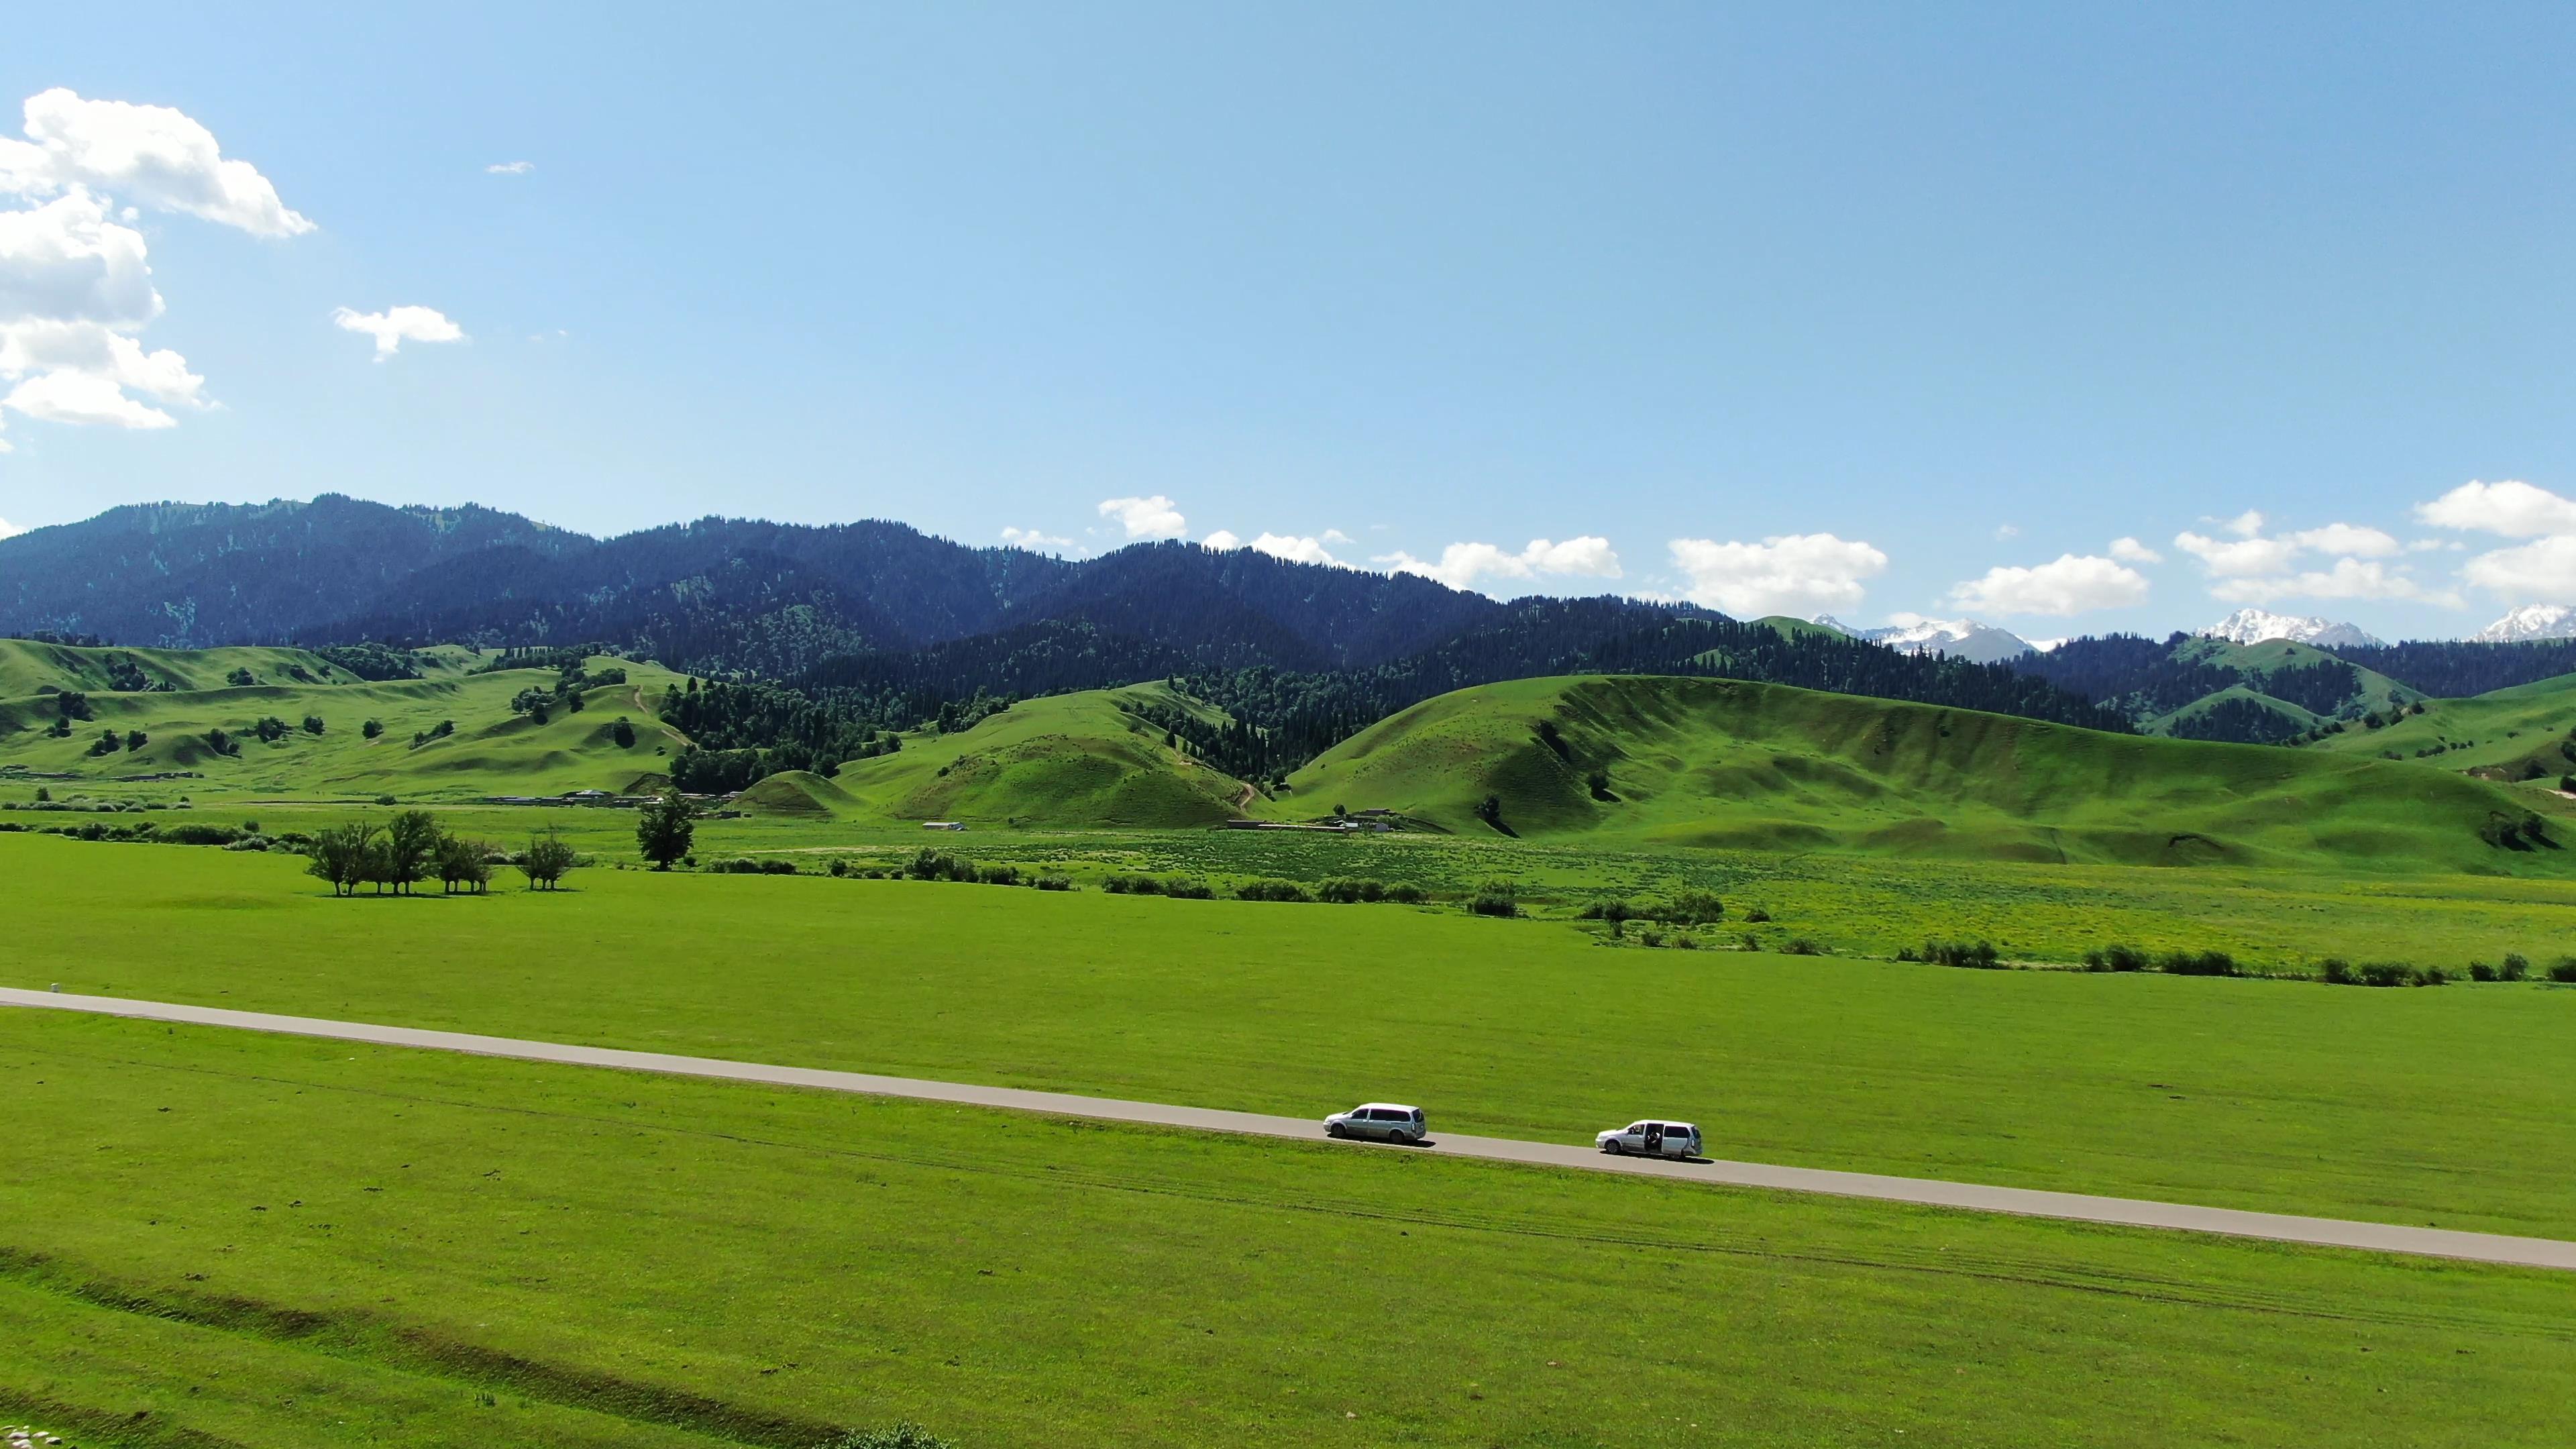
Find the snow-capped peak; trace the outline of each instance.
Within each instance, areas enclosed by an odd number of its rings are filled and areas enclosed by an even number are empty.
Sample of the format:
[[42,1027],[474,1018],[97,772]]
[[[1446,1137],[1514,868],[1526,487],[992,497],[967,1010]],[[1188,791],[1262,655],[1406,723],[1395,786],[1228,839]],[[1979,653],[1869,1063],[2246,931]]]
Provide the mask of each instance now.
[[1891,614],[1888,626],[1877,628],[1858,628],[1821,614],[1812,622],[1862,640],[1879,643],[1905,653],[1939,653],[1977,662],[1995,662],[2032,651],[2030,643],[2013,633],[1969,619],[1941,620],[1910,613]]
[[2470,642],[2515,642],[2552,639],[2576,638],[2576,608],[2554,604],[2532,604],[2516,607],[2493,623],[2467,637]]
[[2213,637],[2240,644],[2252,644],[2279,639],[2325,647],[2378,647],[2384,642],[2351,624],[2310,616],[2288,616],[2246,607],[2211,626],[2197,631],[2202,637]]

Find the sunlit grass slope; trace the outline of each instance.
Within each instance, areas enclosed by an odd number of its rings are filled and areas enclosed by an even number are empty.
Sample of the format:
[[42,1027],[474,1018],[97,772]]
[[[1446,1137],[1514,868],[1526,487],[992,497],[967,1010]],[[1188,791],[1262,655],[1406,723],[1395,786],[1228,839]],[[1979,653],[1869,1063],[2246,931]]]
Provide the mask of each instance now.
[[2554,780],[2576,770],[2576,756],[2561,747],[2576,729],[2576,674],[2461,699],[2428,701],[2424,714],[2409,716],[2376,730],[2354,725],[2314,747],[2324,752],[2378,756],[2389,752],[2453,770],[2498,770],[2508,777]]
[[[1560,836],[1585,832],[1661,843],[2132,864],[2321,863],[2492,871],[2565,870],[2576,852],[2489,846],[2480,828],[2552,803],[2424,766],[2331,758],[2310,752],[2107,734],[2011,717],[1735,681],[1648,677],[1581,677],[1520,681],[1455,692],[1395,715],[1337,747],[1294,776],[1278,811],[1390,808],[1466,833]],[[1477,813],[1489,797],[1499,806],[1499,827]]]
[[0,637],[0,699],[32,695],[49,686],[58,690],[97,692],[115,689],[129,670],[151,683],[179,690],[224,689],[234,671],[246,669],[262,682],[329,684],[358,683],[356,677],[303,649],[240,646],[202,650],[79,647]]
[[1063,827],[1100,826],[1193,827],[1231,819],[1246,791],[1243,784],[1166,741],[1166,734],[1133,712],[1138,705],[1180,708],[1211,718],[1205,705],[1186,700],[1159,683],[1026,700],[955,735],[908,735],[900,753],[845,764],[830,784],[850,798],[845,806],[804,785],[777,793],[790,811],[810,810],[819,799],[833,812],[898,820],[950,819]]
[[[168,692],[116,693],[85,689],[91,719],[74,723],[68,739],[47,733],[59,712],[54,696],[28,693],[0,700],[0,763],[103,781],[131,775],[194,772],[204,779],[173,783],[180,792],[450,798],[497,794],[552,794],[575,789],[627,790],[658,779],[685,740],[654,713],[660,693],[679,677],[650,663],[599,658],[590,667],[623,667],[629,682],[589,689],[581,712],[555,708],[544,725],[512,711],[511,699],[525,689],[552,687],[555,671],[535,669],[466,673],[473,656],[456,652],[424,679],[367,683],[335,670],[332,683],[294,680],[291,665],[318,679],[322,660],[295,650],[224,650],[164,653],[173,677],[216,684]],[[45,683],[65,685],[60,665],[18,641],[8,641],[12,684],[24,682],[31,658]],[[93,756],[92,743],[107,729],[145,734],[142,747]],[[250,729],[262,717],[276,717],[289,727],[283,738],[263,743]],[[217,729],[234,738],[238,754],[220,754],[207,737]],[[229,670],[248,666],[260,684],[224,686]],[[150,651],[79,651],[80,654],[136,654],[148,670],[162,666]],[[622,718],[633,727],[633,745],[616,744],[616,723]],[[365,738],[364,724],[372,718],[383,726],[378,738]],[[445,722],[453,732],[414,744]],[[307,716],[323,721],[319,735],[302,728]]]

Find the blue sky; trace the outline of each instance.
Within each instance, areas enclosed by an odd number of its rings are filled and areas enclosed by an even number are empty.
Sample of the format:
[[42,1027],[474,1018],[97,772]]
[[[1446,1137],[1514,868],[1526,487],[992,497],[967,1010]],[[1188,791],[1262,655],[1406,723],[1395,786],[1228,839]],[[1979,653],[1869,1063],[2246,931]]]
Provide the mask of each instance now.
[[[1819,17],[1699,7],[770,7],[165,7],[17,14],[0,65],[0,136],[19,137],[18,102],[57,92],[0,173],[0,358],[0,520],[41,527],[126,501],[352,494],[394,502],[482,502],[598,533],[717,513],[817,522],[891,516],[953,538],[1090,552],[1173,531],[1376,568],[1417,566],[1486,590],[1685,595],[1737,612],[1974,615],[2032,636],[2199,625],[2240,604],[2352,619],[2389,637],[2464,633],[2517,603],[2576,600],[2576,362],[2566,8],[2138,7],[1847,8]],[[144,251],[159,311],[67,289],[85,247]],[[171,138],[187,123],[255,172],[255,188]]]

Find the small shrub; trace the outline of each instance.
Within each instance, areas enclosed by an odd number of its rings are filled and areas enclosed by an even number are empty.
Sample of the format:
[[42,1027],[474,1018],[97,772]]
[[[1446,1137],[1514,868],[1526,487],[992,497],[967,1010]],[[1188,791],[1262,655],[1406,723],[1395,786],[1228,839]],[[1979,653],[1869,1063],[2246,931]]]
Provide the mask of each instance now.
[[1690,934],[1676,934],[1671,943],[1674,949],[1689,951],[1699,949],[1699,943]]
[[1163,882],[1162,894],[1173,899],[1212,900],[1216,894],[1213,888],[1204,882],[1193,879],[1174,877]]
[[1022,878],[1016,867],[1007,864],[982,867],[976,878],[983,884],[1003,886],[1017,886]]
[[2446,984],[2452,979],[2445,969],[2437,965],[2430,965],[2415,969],[2412,978],[2412,984],[2419,986],[2438,986]]
[[1749,923],[1757,924],[1770,922],[1773,918],[1765,909],[1757,906],[1747,912],[1744,919]]
[[2520,982],[2529,978],[2531,967],[2529,959],[2517,953],[2508,953],[2502,959],[2499,975],[2501,980],[2509,982]]
[[2403,986],[2411,983],[2415,973],[2406,963],[2388,962],[2371,962],[2362,964],[2358,969],[2361,984],[2369,987],[2382,988]]
[[324,719],[317,715],[306,715],[301,722],[301,728],[308,734],[319,736],[326,732],[326,725]]
[[887,1428],[850,1431],[824,1445],[821,1449],[955,1449],[951,1442],[914,1423],[904,1422]]
[[1065,892],[1074,890],[1074,882],[1067,876],[1060,874],[1038,876],[1033,882],[1034,886],[1041,891],[1050,891]]
[[1329,903],[1374,903],[1384,900],[1388,894],[1384,883],[1371,879],[1349,879],[1335,878],[1326,880],[1316,890],[1316,898]]
[[849,872],[849,866],[846,860],[839,858],[833,858],[827,866],[827,874],[833,878],[844,878]]
[[1781,954],[1797,956],[1816,956],[1826,954],[1818,944],[1807,938],[1799,937],[1790,940],[1780,948]]
[[2486,962],[2474,960],[2469,963],[2468,972],[2470,979],[2477,982],[2494,982],[2500,979],[2499,973],[2496,967]]
[[1234,892],[1238,898],[1245,901],[1301,903],[1313,901],[1314,897],[1302,887],[1293,882],[1284,880],[1258,880],[1239,884]]
[[1154,877],[1139,875],[1119,874],[1108,877],[1103,884],[1103,890],[1112,894],[1157,895],[1162,894],[1163,882]]
[[377,739],[384,733],[384,727],[381,720],[371,718],[364,721],[362,725],[362,737],[369,740]]
[[2196,953],[2180,951],[2169,952],[2157,960],[2157,969],[2166,974],[2194,976],[2237,976],[2244,973],[2228,952],[2211,950]]
[[943,880],[972,882],[977,879],[977,867],[946,852],[923,846],[903,868],[904,875],[920,880]]
[[1649,948],[1661,948],[1665,943],[1666,937],[1661,930],[1650,926],[1641,930],[1638,938],[1641,944]]
[[397,803],[396,797],[390,794],[379,794],[375,799],[374,803],[381,806],[391,806]]
[[2576,984],[2576,958],[2562,958],[2547,968],[2547,979],[2553,983],[2568,984]]
[[2133,947],[2115,944],[2086,954],[2083,961],[2088,970],[2103,972],[2139,972],[2147,970],[2151,963],[2147,953]]
[[1934,964],[1975,969],[1995,969],[1998,964],[1998,953],[1989,941],[1980,940],[1973,944],[1958,942],[1926,942],[1920,959]]
[[1426,893],[1418,886],[1408,883],[1402,883],[1386,887],[1383,900],[1392,903],[1410,905],[1418,905],[1424,903],[1427,898]]
[[229,846],[243,839],[242,833],[230,827],[208,824],[188,823],[161,827],[154,832],[154,840],[167,844],[201,846]]
[[2321,962],[2321,979],[2329,984],[2346,985],[2358,984],[2359,979],[2351,963],[2340,957],[2330,957]]
[[1677,893],[1661,914],[1663,921],[1674,924],[1700,926],[1714,924],[1724,919],[1725,909],[1722,899],[1711,891],[1686,890]]
[[1509,882],[1495,881],[1481,884],[1466,906],[1470,913],[1482,916],[1501,918],[1512,918],[1520,915],[1516,886]]
[[1578,919],[1599,920],[1616,925],[1627,920],[1635,918],[1640,914],[1626,899],[1613,897],[1589,902],[1578,914]]

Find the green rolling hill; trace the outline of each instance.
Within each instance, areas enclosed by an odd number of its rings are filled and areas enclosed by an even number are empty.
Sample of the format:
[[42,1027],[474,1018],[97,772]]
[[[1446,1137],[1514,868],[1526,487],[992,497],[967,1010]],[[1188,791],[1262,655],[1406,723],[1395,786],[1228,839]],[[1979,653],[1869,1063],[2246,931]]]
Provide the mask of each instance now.
[[1315,815],[1330,807],[1393,809],[1456,831],[1788,850],[1839,849],[1921,856],[2144,864],[2343,864],[2394,868],[2564,872],[2576,854],[2556,848],[2576,833],[2553,825],[2546,843],[2490,843],[2499,824],[2537,812],[2564,819],[2564,803],[2413,764],[2339,758],[2317,752],[2108,734],[2003,716],[1718,679],[1615,676],[1527,680],[1455,692],[1393,716],[1330,751],[1290,779],[1291,793],[1266,813]]
[[1212,720],[1219,718],[1207,706],[1155,684],[1030,699],[956,734],[909,734],[900,753],[846,763],[829,782],[812,775],[775,776],[746,793],[745,802],[784,813],[862,816],[890,820],[958,819],[972,822],[1155,828],[1205,826],[1235,817],[1249,787],[1166,742],[1166,734],[1133,712],[1138,705],[1186,709]]
[[2576,675],[2567,675],[2469,698],[2425,701],[2422,713],[2409,713],[2376,729],[2353,724],[2311,748],[2327,753],[2413,760],[2508,781],[2554,781],[2576,771]]
[[[423,679],[366,682],[302,650],[244,648],[184,651],[76,649],[5,639],[0,650],[0,764],[77,783],[156,774],[195,774],[172,785],[181,793],[466,798],[497,794],[546,795],[581,789],[629,791],[659,780],[667,760],[688,742],[656,718],[658,696],[679,677],[652,664],[595,657],[589,668],[624,668],[627,682],[587,689],[581,711],[552,706],[545,724],[512,709],[513,697],[528,689],[549,689],[559,677],[552,668],[470,672],[483,658],[460,648],[429,651]],[[108,688],[135,668],[177,688],[119,691]],[[55,734],[66,689],[84,696],[68,736]],[[264,741],[256,732],[262,718],[283,722],[285,733]],[[108,730],[121,742],[113,752],[93,752]],[[245,667],[259,682],[244,686],[224,682]],[[230,738],[229,752],[213,743],[216,730]],[[322,722],[318,735],[302,727],[309,716]],[[622,718],[634,742],[617,741]],[[364,730],[370,719],[382,727],[373,739]]]

